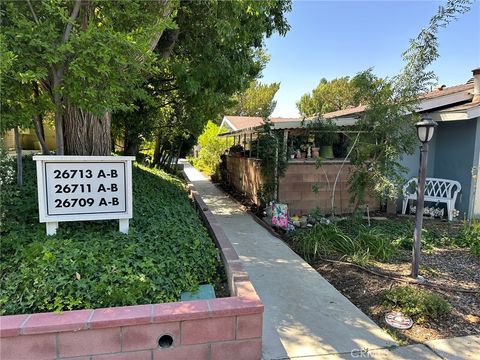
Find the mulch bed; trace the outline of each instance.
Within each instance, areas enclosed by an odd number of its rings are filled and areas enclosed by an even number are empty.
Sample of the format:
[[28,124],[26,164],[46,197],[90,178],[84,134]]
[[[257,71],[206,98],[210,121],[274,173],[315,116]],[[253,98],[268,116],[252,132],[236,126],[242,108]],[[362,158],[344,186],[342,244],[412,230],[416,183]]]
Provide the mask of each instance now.
[[[416,322],[410,330],[398,330],[388,327],[385,322],[384,317],[388,309],[383,303],[383,292],[393,286],[405,284],[387,278],[376,276],[353,266],[323,261],[321,260],[311,264],[314,268],[345,296],[380,326],[388,330],[392,336],[406,344],[418,343],[441,338],[480,334],[480,297],[478,293],[466,293],[426,287],[423,288],[435,291],[444,296],[452,306],[452,313],[439,321]],[[421,273],[430,283],[452,287],[458,287],[475,290],[480,288],[480,262],[463,249],[436,249],[430,252],[422,254],[422,262]],[[381,273],[397,277],[401,275],[408,276],[410,269],[410,264],[408,260],[395,263],[376,263],[371,269]],[[409,254],[404,254],[407,258]]]

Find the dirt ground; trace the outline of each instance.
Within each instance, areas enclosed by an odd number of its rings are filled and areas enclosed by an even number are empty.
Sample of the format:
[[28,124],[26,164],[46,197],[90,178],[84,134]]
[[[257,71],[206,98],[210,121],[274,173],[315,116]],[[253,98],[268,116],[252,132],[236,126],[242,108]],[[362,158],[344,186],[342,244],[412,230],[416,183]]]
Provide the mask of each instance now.
[[[436,322],[430,320],[422,323],[416,321],[410,330],[397,330],[389,327],[385,322],[384,317],[388,309],[383,303],[383,291],[397,285],[405,284],[369,273],[353,266],[323,261],[318,261],[310,264],[346,297],[380,326],[385,329],[395,338],[404,344],[421,343],[429,340],[459,336],[480,334],[480,294],[476,294],[445,290],[422,286],[422,288],[433,290],[444,296],[452,306],[451,314]],[[422,262],[421,273],[430,283],[444,286],[468,289],[480,289],[480,261],[462,249],[436,249],[422,254]],[[410,252],[405,252],[399,261],[394,263],[376,263],[370,267],[374,271],[397,277],[401,275],[409,276],[410,268]]]

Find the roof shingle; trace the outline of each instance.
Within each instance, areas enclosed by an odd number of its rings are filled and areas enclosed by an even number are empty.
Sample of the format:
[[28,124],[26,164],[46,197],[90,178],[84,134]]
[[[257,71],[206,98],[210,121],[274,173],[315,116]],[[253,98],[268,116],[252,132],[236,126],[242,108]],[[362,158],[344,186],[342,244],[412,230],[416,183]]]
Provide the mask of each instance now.
[[238,116],[237,116],[225,116],[225,117],[236,129],[237,130],[242,130],[244,129],[256,127],[264,124],[263,118],[261,117]]
[[469,82],[469,83],[444,88],[441,90],[436,90],[423,94],[418,97],[421,99],[429,99],[448,95],[460,92],[468,92],[469,90],[473,90],[474,84]]

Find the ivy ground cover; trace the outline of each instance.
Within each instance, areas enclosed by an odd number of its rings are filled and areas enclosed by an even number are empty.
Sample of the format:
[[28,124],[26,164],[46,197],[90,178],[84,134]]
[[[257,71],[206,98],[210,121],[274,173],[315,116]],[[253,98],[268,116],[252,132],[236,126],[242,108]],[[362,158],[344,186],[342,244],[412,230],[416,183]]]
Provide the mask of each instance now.
[[177,301],[182,291],[194,291],[202,283],[220,284],[222,265],[218,259],[215,246],[190,203],[182,181],[164,172],[136,165],[133,170],[133,199],[134,217],[131,221],[129,235],[118,233],[118,221],[61,223],[56,236],[49,237],[45,236],[45,224],[38,223],[38,215],[35,168],[32,160],[26,160],[25,165],[25,184],[20,191],[12,184],[2,184],[2,210],[0,268],[0,315],[118,306]]

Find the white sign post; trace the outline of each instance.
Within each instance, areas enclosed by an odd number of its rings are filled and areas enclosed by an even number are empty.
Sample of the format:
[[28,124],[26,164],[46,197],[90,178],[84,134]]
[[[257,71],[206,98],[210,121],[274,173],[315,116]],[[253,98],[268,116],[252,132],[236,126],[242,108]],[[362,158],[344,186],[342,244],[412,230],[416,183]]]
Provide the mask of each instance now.
[[119,231],[126,234],[129,227],[129,219],[133,217],[132,204],[132,162],[136,157],[92,156],[34,156],[37,168],[37,178],[39,213],[39,221],[46,224],[47,235],[55,235],[58,227],[58,222],[119,219]]

